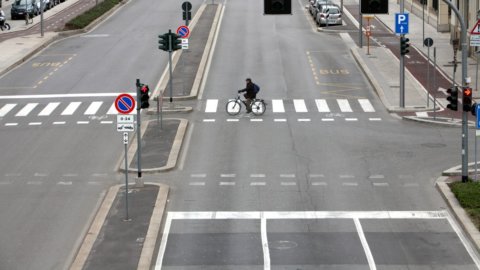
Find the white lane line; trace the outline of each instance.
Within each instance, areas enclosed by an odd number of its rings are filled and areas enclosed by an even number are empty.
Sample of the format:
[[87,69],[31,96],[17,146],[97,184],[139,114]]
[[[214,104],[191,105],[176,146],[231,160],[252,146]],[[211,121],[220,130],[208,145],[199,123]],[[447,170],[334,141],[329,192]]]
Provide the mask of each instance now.
[[237,175],[235,174],[221,174],[220,177],[225,178],[233,178]]
[[5,123],[4,127],[5,126],[18,126],[18,123]]
[[30,126],[37,126],[42,124],[42,122],[31,122],[27,124]]
[[230,122],[239,122],[239,119],[228,119],[225,121]]
[[358,218],[354,218],[354,222],[362,245],[369,265],[370,270],[376,270],[376,267],[374,259],[370,249],[368,243],[364,234],[363,229],[360,222]]
[[60,103],[61,102],[51,102],[37,115],[40,116],[48,116],[57,108]]
[[340,108],[341,112],[353,112],[351,107],[347,99],[337,99],[337,102]]
[[273,113],[283,113],[285,112],[283,100],[277,99],[273,99],[272,102],[272,107]]
[[250,119],[250,122],[263,122],[263,119]]
[[27,185],[42,185],[43,183],[43,181],[29,181],[28,180]]
[[296,121],[301,122],[309,122],[312,120],[308,118],[301,118]]
[[358,186],[358,183],[354,182],[346,182],[342,183],[342,186]]
[[261,233],[262,245],[264,261],[264,270],[270,270],[271,266],[270,260],[270,256],[268,243],[267,232],[267,222],[266,218],[265,218],[262,213],[261,218]]
[[89,124],[89,121],[77,121],[77,124],[82,125]]
[[295,178],[295,174],[280,174],[280,178]]
[[321,121],[326,122],[331,122],[335,120],[332,118],[322,118]]
[[463,244],[472,259],[475,263],[477,267],[477,269],[480,269],[480,260],[477,255],[476,251],[471,247],[470,242],[463,233],[462,231],[455,221],[454,218],[447,214],[446,217],[450,225],[453,229]]
[[325,186],[329,185],[325,182],[312,182],[312,184],[311,182],[312,186]]
[[215,122],[215,119],[203,119],[203,122]]
[[358,121],[358,118],[345,118],[345,121]]
[[274,122],[287,122],[287,119],[274,119]]
[[205,182],[190,182],[189,185],[192,186],[205,186]]
[[237,184],[234,182],[220,182],[219,185],[222,186],[233,186]]
[[52,123],[54,124],[52,125],[63,125],[67,123],[64,121],[57,121]]
[[386,177],[383,175],[371,175],[370,174],[369,179],[382,179]]
[[64,110],[61,114],[62,115],[73,115],[73,114],[77,109],[80,106],[81,102],[70,102],[69,104]]
[[[0,96],[0,99],[33,99],[52,98],[63,98],[84,97],[115,97],[119,95],[121,93],[79,93],[77,94],[56,94],[34,95],[16,95]],[[137,96],[136,95],[135,91],[131,93],[127,93],[133,96]]]
[[5,104],[0,110],[0,117],[3,117],[14,108],[17,104]]
[[381,121],[381,118],[369,118],[369,121]]
[[190,177],[195,178],[205,178],[206,176],[206,174],[191,174]]
[[263,178],[267,176],[264,174],[251,174],[250,177],[253,178]]
[[29,103],[23,107],[15,116],[24,117],[28,115],[38,104],[39,103]]
[[58,185],[72,185],[72,181],[61,181],[56,184]]
[[368,99],[358,99],[358,101],[364,112],[375,112],[375,110],[372,105]]
[[84,113],[84,115],[95,115],[103,103],[104,102],[98,101],[94,102],[92,102]]
[[281,186],[296,186],[296,182],[281,182]]
[[325,99],[317,99],[315,100],[317,107],[318,111],[321,112],[330,112],[330,109]]
[[218,99],[208,99],[206,103],[205,113],[215,113],[217,110],[218,103]]
[[389,183],[383,182],[375,182],[374,181],[373,186],[380,187],[385,187],[389,186]]
[[264,186],[267,184],[264,182],[252,182],[251,181],[250,186]]
[[162,267],[163,259],[165,252],[168,238],[171,227],[172,220],[172,216],[171,212],[169,212],[166,219],[165,226],[160,244],[159,250],[157,258],[155,265],[155,270],[161,270]]
[[293,101],[295,109],[296,112],[300,113],[304,113],[308,112],[305,102],[303,99],[294,99]]
[[113,121],[100,121],[101,124],[113,124]]
[[324,174],[309,174],[309,178],[321,178],[325,177]]

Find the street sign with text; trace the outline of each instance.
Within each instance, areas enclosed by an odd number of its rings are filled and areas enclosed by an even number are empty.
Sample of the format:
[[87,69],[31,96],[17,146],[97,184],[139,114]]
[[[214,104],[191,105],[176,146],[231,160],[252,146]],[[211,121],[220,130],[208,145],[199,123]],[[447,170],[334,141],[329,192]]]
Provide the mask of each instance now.
[[395,16],[395,30],[396,34],[408,34],[409,32],[409,14],[407,13],[396,13]]

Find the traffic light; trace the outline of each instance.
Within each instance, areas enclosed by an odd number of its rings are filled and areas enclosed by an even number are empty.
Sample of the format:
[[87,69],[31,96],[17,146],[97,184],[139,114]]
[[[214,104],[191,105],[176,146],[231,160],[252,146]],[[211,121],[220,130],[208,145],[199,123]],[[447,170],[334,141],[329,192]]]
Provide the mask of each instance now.
[[183,20],[191,20],[191,12],[189,11],[183,11]]
[[407,54],[409,53],[409,49],[408,48],[410,47],[409,40],[408,38],[402,36],[401,38],[400,36],[400,52],[402,56]]
[[165,34],[157,36],[159,37],[159,45],[160,43],[159,49],[163,50],[164,51],[168,51],[170,50],[169,41],[169,33],[167,33]]
[[447,89],[447,93],[450,95],[446,98],[449,102],[449,104],[447,106],[447,108],[452,109],[450,110],[457,111],[458,109],[458,91],[456,86],[455,88],[451,88]]
[[176,51],[177,50],[182,49],[180,36],[174,33],[171,33],[172,41],[172,51]]
[[264,0],[264,14],[269,15],[277,15],[288,14],[292,14],[292,9],[291,0]]
[[463,97],[462,95],[463,101],[463,111],[467,112],[471,110],[472,106],[472,89],[469,87],[464,87],[463,90]]
[[388,14],[388,0],[361,0],[361,13],[364,14]]
[[140,84],[140,105],[141,109],[145,109],[149,107],[149,89],[148,85],[146,85],[142,84],[141,86]]

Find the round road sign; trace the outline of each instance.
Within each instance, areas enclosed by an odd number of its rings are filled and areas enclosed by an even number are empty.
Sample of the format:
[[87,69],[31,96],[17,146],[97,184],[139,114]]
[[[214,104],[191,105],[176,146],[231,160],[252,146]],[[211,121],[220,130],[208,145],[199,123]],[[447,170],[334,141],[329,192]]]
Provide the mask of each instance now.
[[115,102],[115,106],[118,112],[122,114],[128,114],[134,110],[135,106],[135,101],[133,97],[131,95],[127,94],[121,94],[116,98]]
[[433,44],[433,39],[428,37],[424,39],[424,45],[428,47],[431,47]]
[[178,26],[176,33],[182,38],[188,38],[190,31],[188,27],[188,26],[183,25],[179,27]]
[[192,4],[190,2],[186,1],[187,2],[183,2],[182,5],[182,10],[185,11],[190,11],[192,7]]

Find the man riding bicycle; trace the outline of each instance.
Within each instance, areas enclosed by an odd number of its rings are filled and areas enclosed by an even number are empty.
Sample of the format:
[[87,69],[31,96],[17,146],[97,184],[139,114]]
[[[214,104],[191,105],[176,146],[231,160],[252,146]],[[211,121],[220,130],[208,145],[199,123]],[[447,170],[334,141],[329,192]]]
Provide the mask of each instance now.
[[256,97],[255,89],[254,88],[254,84],[250,78],[247,78],[246,81],[246,88],[239,90],[238,89],[238,93],[247,92],[244,94],[245,100],[246,98],[245,103],[247,108],[247,113],[251,113],[252,112],[251,108],[251,104],[252,102]]

